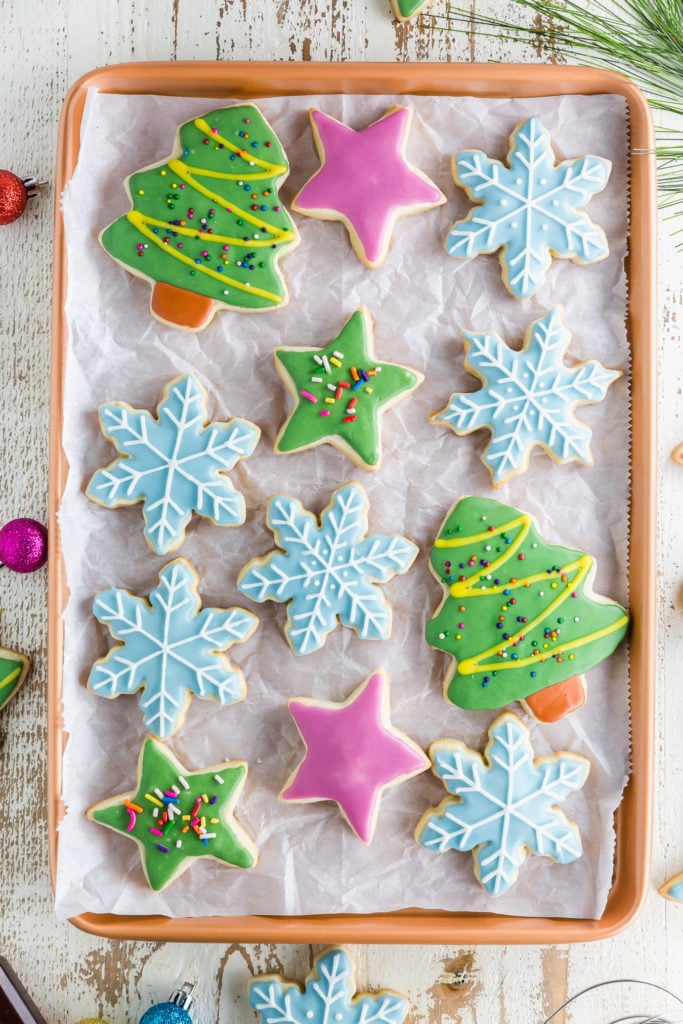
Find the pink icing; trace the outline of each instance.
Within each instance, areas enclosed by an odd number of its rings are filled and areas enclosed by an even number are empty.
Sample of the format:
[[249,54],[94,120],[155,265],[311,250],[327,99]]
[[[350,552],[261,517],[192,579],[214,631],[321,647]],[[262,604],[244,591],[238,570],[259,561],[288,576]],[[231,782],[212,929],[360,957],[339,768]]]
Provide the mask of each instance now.
[[332,800],[337,802],[354,830],[364,842],[371,841],[382,791],[385,787],[425,770],[429,765],[429,759],[406,735],[393,728],[388,721],[388,678],[378,670],[342,704],[334,705],[307,700],[290,700],[289,708],[307,748],[305,756],[290,782],[280,794],[282,799],[296,801]]
[[410,108],[396,108],[365,129],[355,131],[320,111],[312,111],[311,116],[320,138],[322,167],[302,188],[294,202],[297,210],[339,215],[338,219],[345,219],[358,237],[369,264],[381,262],[388,245],[395,216],[416,207],[434,206],[444,201],[443,195],[435,185],[412,168],[402,152],[411,117]]

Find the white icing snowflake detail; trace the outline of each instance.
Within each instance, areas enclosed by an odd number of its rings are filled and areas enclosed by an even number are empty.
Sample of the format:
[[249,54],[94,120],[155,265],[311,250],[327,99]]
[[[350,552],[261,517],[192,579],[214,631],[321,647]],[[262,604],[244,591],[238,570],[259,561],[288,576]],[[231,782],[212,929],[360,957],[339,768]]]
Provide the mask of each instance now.
[[113,637],[122,642],[94,664],[87,685],[98,695],[110,698],[145,690],[139,699],[146,728],[160,739],[168,739],[181,724],[192,693],[201,698],[212,698],[223,706],[241,700],[246,688],[243,675],[222,653],[234,643],[246,640],[257,628],[258,618],[252,613],[236,606],[228,609],[206,608],[200,611],[201,603],[197,590],[198,576],[191,564],[178,558],[161,569],[158,586],[150,592],[149,601],[114,587],[97,595],[93,607],[95,617],[108,627]]
[[295,499],[285,496],[275,496],[269,501],[267,521],[283,551],[276,551],[245,566],[238,580],[238,589],[259,603],[267,600],[290,601],[285,632],[295,653],[304,655],[322,647],[328,634],[335,628],[338,619],[345,625],[356,629],[360,638],[386,639],[390,634],[391,610],[375,583],[388,581],[394,574],[408,571],[418,551],[415,545],[403,537],[375,535],[366,537],[368,502],[364,491],[358,484],[350,483],[333,493],[330,504],[321,515],[321,523]]
[[249,984],[249,1001],[252,1008],[257,1011],[263,1024],[328,1024],[332,1021],[348,1024],[401,1024],[408,1011],[408,1002],[397,994],[384,990],[376,994],[363,993],[356,995],[355,968],[348,953],[342,948],[332,948],[317,956],[313,970],[307,979],[304,989],[278,975],[269,975],[251,980]]
[[188,374],[171,381],[166,387],[155,418],[147,410],[137,410],[123,403],[101,405],[99,412],[102,431],[121,453],[121,457],[94,475],[87,489],[88,496],[109,508],[135,504],[142,501],[146,537],[154,553],[166,554],[180,545],[193,511],[223,526],[241,525],[245,519],[245,502],[225,474],[238,460],[252,454],[261,431],[247,420],[233,419],[226,423],[207,423],[207,393],[195,376]]
[[620,372],[607,369],[594,360],[569,369],[562,361],[572,337],[562,323],[560,307],[555,307],[544,317],[530,325],[523,349],[518,352],[508,347],[497,334],[465,333],[466,368],[482,380],[484,386],[477,392],[452,395],[446,409],[434,417],[435,421],[445,423],[460,435],[484,428],[490,429],[492,437],[482,456],[482,461],[489,467],[495,485],[525,470],[533,447],[541,446],[560,463],[575,461],[592,466],[590,446],[591,430],[574,417],[573,410],[576,405],[597,403],[603,399],[610,384],[620,376]]
[[423,846],[440,852],[450,849],[474,852],[475,870],[481,885],[491,895],[502,894],[513,884],[528,851],[564,864],[576,860],[582,853],[581,841],[577,826],[552,804],[563,800],[586,782],[590,766],[585,758],[565,752],[534,760],[528,728],[513,713],[504,713],[490,726],[488,743],[484,756],[455,740],[436,741],[430,749],[434,771],[455,799],[447,799],[437,808],[424,814],[417,829],[418,842]]
[[555,164],[550,136],[538,117],[531,117],[519,125],[513,132],[508,166],[477,150],[460,152],[454,155],[454,177],[473,201],[483,205],[472,210],[466,219],[456,222],[447,237],[445,250],[453,257],[470,258],[482,253],[491,253],[502,247],[500,258],[505,284],[516,298],[527,298],[535,294],[542,283],[554,255],[582,263],[591,263],[607,257],[608,247],[604,232],[592,222],[582,210],[591,197],[605,187],[611,168],[609,160],[589,155]]

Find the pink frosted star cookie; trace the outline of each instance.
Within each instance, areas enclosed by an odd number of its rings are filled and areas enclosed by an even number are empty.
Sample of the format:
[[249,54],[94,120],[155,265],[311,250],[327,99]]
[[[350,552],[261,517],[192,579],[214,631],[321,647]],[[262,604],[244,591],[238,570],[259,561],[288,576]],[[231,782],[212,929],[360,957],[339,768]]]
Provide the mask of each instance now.
[[377,121],[363,129],[356,131],[319,110],[310,110],[311,125],[321,164],[320,168],[298,193],[292,204],[292,210],[319,219],[341,221],[345,225],[358,258],[369,268],[375,268],[383,262],[387,254],[395,222],[399,217],[428,210],[445,202],[446,198],[428,177],[406,159],[405,149],[413,111],[406,107],[392,107]]
[[336,802],[351,827],[363,842],[369,843],[373,837],[382,793],[387,788],[425,771],[431,763],[419,746],[390,723],[389,678],[383,670],[377,670],[341,704],[304,698],[289,699],[288,706],[306,747],[305,757],[289,778],[279,796],[281,800],[301,803],[328,800]]

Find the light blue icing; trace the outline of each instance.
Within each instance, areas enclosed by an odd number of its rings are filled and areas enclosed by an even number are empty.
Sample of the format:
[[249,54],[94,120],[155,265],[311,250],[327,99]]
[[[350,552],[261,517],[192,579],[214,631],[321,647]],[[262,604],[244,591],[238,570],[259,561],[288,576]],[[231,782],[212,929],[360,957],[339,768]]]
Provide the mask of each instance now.
[[546,316],[530,325],[523,349],[518,352],[508,347],[497,334],[477,334],[465,332],[466,368],[481,379],[484,386],[477,392],[451,395],[448,407],[434,418],[448,425],[459,435],[485,428],[490,430],[492,438],[481,459],[490,469],[495,484],[526,468],[531,449],[539,444],[560,462],[578,461],[587,465],[593,464],[590,449],[591,430],[574,418],[575,405],[599,402],[603,399],[610,384],[620,376],[619,372],[606,369],[596,361],[590,361],[570,369],[562,364],[571,336],[562,323],[561,309],[555,306]]
[[118,402],[102,405],[99,411],[102,432],[122,454],[111,465],[94,473],[86,492],[91,499],[110,508],[143,503],[146,539],[155,553],[166,554],[182,544],[186,527],[194,511],[221,526],[238,526],[245,521],[245,502],[225,474],[238,460],[252,454],[261,432],[253,423],[240,419],[208,424],[207,393],[195,376],[188,374],[169,381],[158,406],[156,419],[149,413]]
[[289,1024],[401,1024],[409,1009],[407,1000],[394,992],[383,990],[375,994],[366,993],[355,995],[355,965],[344,948],[331,948],[316,957],[314,969],[308,977],[303,992],[297,985],[276,974],[253,978],[249,983],[249,1004],[260,1016],[262,1024],[278,1022]]
[[419,551],[414,544],[401,536],[366,535],[368,503],[366,494],[360,484],[350,483],[333,493],[329,506],[322,512],[320,526],[316,516],[304,509],[298,500],[282,495],[275,496],[269,501],[267,521],[281,550],[246,564],[238,579],[238,589],[259,603],[268,600],[290,602],[285,633],[295,653],[304,655],[322,647],[328,634],[336,627],[338,618],[344,625],[354,628],[361,639],[386,639],[390,635],[391,610],[376,584],[408,570]]
[[679,880],[681,881],[675,882],[665,889],[665,894],[669,899],[683,903],[683,880]]
[[582,757],[563,752],[552,757],[534,760],[528,729],[514,714],[505,713],[492,724],[484,757],[459,741],[449,740],[436,741],[430,749],[434,771],[455,799],[448,799],[432,812],[427,812],[418,824],[417,837],[421,846],[441,852],[447,850],[474,851],[475,871],[482,886],[490,895],[500,895],[515,882],[520,867],[529,851],[563,863],[574,861],[583,853],[578,828],[553,806],[583,785],[589,772],[589,763]]
[[161,739],[168,739],[181,725],[192,694],[226,705],[243,699],[246,691],[244,676],[223,654],[233,643],[245,641],[257,628],[258,618],[252,613],[236,606],[228,609],[205,608],[200,611],[201,603],[197,590],[198,576],[192,565],[184,559],[176,559],[161,569],[158,586],[151,591],[148,600],[133,595],[124,589],[112,588],[97,595],[92,608],[95,617],[108,627],[113,637],[122,642],[93,664],[87,686],[96,694],[110,698],[142,691],[139,700],[147,729]]
[[478,206],[463,220],[456,222],[447,236],[446,251],[451,257],[468,258],[502,249],[500,258],[505,284],[516,298],[527,298],[535,294],[542,283],[554,255],[589,264],[603,258],[609,253],[605,234],[582,210],[591,197],[605,187],[611,170],[611,161],[594,156],[585,156],[555,165],[550,136],[538,117],[531,117],[517,126],[512,135],[508,166],[476,150],[458,152],[454,157],[454,177]]

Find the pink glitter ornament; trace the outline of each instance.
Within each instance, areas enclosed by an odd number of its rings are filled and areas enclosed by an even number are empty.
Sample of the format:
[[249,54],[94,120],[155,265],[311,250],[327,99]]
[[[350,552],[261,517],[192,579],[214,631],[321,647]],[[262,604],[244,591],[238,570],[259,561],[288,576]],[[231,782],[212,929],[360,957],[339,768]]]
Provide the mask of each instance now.
[[0,563],[18,573],[30,573],[42,567],[47,562],[47,529],[42,523],[30,518],[17,518],[7,523],[0,530]]

